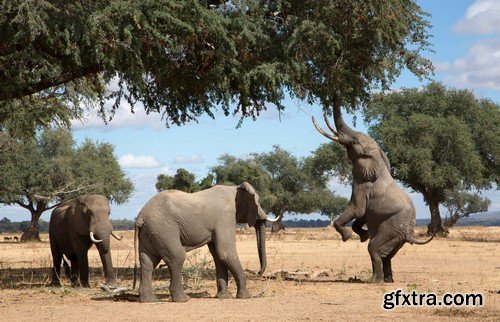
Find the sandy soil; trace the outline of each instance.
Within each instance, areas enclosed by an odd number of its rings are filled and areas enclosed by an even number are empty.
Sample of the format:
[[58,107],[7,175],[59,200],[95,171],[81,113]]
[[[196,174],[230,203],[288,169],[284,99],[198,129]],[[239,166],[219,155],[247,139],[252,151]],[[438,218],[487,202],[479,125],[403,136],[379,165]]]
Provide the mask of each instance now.
[[[103,281],[98,253],[93,247],[89,259],[92,268],[91,289],[71,288],[67,280],[62,288],[46,287],[50,276],[51,258],[47,235],[42,235],[43,243],[26,243],[4,242],[4,235],[0,235],[0,321],[53,321],[66,320],[121,321],[210,320],[282,321],[287,320],[345,320],[349,321],[370,320],[474,320],[498,321],[500,314],[500,227],[488,228],[458,228],[452,231],[452,238],[437,239],[425,246],[405,245],[393,261],[395,284],[375,285],[364,283],[371,275],[371,266],[365,243],[354,240],[343,243],[332,229],[290,229],[282,234],[267,237],[268,267],[264,278],[253,276],[252,272],[258,270],[258,259],[253,230],[238,234],[238,250],[241,262],[248,271],[248,286],[254,298],[245,300],[233,299],[221,300],[213,298],[216,291],[212,261],[205,247],[190,253],[185,265],[185,280],[187,293],[192,297],[188,303],[171,303],[168,297],[166,268],[156,269],[155,276],[156,295],[162,300],[159,304],[139,304],[136,290],[117,296],[113,296],[99,289],[98,285]],[[472,308],[440,308],[400,307],[388,312],[382,308],[384,294],[398,289],[408,292],[433,292],[439,295],[458,292],[484,294],[485,306]],[[133,263],[133,232],[126,231],[122,242],[113,241],[113,258],[119,281],[124,286],[131,286],[131,275]],[[235,287],[233,279],[230,283],[230,291],[235,294]]]

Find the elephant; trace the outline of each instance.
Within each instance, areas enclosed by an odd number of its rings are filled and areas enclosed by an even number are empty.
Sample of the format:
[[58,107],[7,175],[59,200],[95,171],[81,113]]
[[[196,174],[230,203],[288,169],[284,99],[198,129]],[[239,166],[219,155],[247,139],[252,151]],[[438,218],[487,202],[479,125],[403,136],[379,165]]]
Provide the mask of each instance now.
[[[364,133],[353,130],[345,124],[340,111],[340,91],[335,92],[333,106],[333,113],[335,128],[329,123],[327,114],[324,114],[325,123],[332,134],[328,133],[320,127],[312,116],[312,121],[316,129],[324,136],[346,147],[348,157],[353,165],[352,172],[353,177],[351,198],[347,208],[334,222],[334,227],[340,234],[345,243],[352,235],[352,231],[344,226],[354,219],[351,229],[360,236],[361,243],[369,238],[368,251],[371,257],[373,274],[371,281],[375,283],[393,282],[391,260],[403,245],[407,242],[411,244],[425,244],[431,241],[434,236],[425,241],[416,240],[413,236],[416,219],[416,211],[413,203],[408,194],[402,190],[392,177],[390,171],[390,162],[375,140]],[[365,223],[368,230],[362,229]]]
[[190,300],[183,288],[181,271],[188,251],[207,245],[215,263],[217,291],[216,298],[231,298],[228,288],[228,269],[234,277],[237,285],[237,298],[247,298],[251,297],[246,287],[246,278],[236,251],[236,223],[244,223],[255,227],[260,266],[259,275],[263,274],[267,265],[265,249],[266,221],[272,221],[276,219],[269,219],[259,204],[259,197],[250,183],[245,182],[238,186],[217,185],[207,189],[193,193],[188,193],[177,190],[165,190],[152,197],[141,210],[136,220],[134,241],[135,261],[133,290],[135,290],[137,265],[140,261],[141,275],[139,290],[139,302],[158,302],[152,291],[152,271],[162,259],[167,264],[171,279],[169,290],[172,302],[184,302]]
[[[82,195],[75,198],[61,203],[52,212],[49,224],[49,236],[53,262],[51,286],[60,286],[60,275],[61,261],[63,261],[66,273],[69,277],[73,286],[90,287],[89,280],[88,251],[94,243],[97,247],[102,263],[107,286],[111,288],[118,286],[114,277],[110,246],[110,235],[121,241],[121,238],[114,233],[109,218],[110,208],[108,199],[101,195]],[[71,261],[71,273],[65,260],[63,255]]]

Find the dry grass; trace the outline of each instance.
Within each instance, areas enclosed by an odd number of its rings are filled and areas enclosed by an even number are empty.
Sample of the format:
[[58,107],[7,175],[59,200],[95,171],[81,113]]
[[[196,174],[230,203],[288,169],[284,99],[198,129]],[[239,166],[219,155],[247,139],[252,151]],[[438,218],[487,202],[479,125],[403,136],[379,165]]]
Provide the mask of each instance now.
[[[289,229],[279,234],[268,234],[267,243],[268,267],[265,278],[254,276],[259,267],[254,229],[236,233],[239,258],[247,272],[249,289],[254,296],[252,300],[216,300],[211,297],[216,293],[213,262],[206,247],[190,252],[184,266],[184,278],[187,293],[194,299],[184,304],[165,303],[160,306],[141,305],[137,303],[137,292],[131,292],[115,298],[99,290],[97,285],[102,282],[102,270],[97,250],[93,247],[88,255],[91,268],[91,289],[77,289],[69,287],[69,281],[65,280],[61,289],[44,286],[50,278],[51,258],[47,235],[42,235],[42,243],[0,243],[0,308],[2,320],[59,320],[69,313],[77,320],[86,320],[86,314],[93,314],[94,320],[113,320],[113,314],[119,311],[121,320],[136,320],[140,318],[156,320],[174,319],[179,320],[303,320],[331,320],[340,315],[350,320],[394,319],[425,320],[496,320],[500,314],[500,241],[500,227],[462,227],[453,229],[450,238],[439,238],[424,246],[405,246],[392,261],[396,284],[375,285],[363,283],[371,274],[371,264],[366,250],[367,244],[354,240],[343,243],[331,228],[303,229]],[[390,312],[383,311],[381,306],[383,293],[397,288],[442,294],[446,292],[481,292],[485,297],[485,307],[468,309],[400,308]],[[133,231],[121,232],[124,241],[112,241],[112,255],[117,277],[122,286],[131,286],[133,260]],[[168,301],[168,269],[162,268],[155,270],[156,295],[163,301]],[[236,287],[231,279],[230,292],[235,295]],[[30,315],[34,306],[38,308],[37,316]],[[248,311],[248,305],[262,309]],[[109,310],[112,302],[114,309]]]

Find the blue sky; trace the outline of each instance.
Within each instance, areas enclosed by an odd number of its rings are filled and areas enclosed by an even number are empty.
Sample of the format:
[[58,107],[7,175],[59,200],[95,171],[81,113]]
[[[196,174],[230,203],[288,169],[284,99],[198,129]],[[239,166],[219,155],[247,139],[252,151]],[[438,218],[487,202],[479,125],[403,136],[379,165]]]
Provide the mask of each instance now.
[[[286,100],[286,110],[281,116],[271,107],[255,121],[249,119],[237,130],[238,117],[225,117],[219,112],[215,120],[204,116],[197,122],[178,127],[166,128],[159,114],[146,115],[138,105],[133,115],[125,104],[120,108],[112,121],[106,126],[96,115],[87,115],[85,123],[75,122],[73,126],[75,140],[80,144],[85,138],[109,142],[115,146],[115,153],[128,177],[135,183],[135,192],[129,202],[123,205],[112,205],[111,217],[116,219],[125,218],[133,219],[144,205],[156,192],[154,186],[158,173],[174,174],[177,169],[182,167],[196,174],[197,179],[203,177],[221,154],[228,153],[238,156],[245,156],[252,152],[268,152],[275,143],[299,156],[305,156],[327,140],[313,129],[308,113],[319,116],[321,108],[298,101]],[[418,2],[423,9],[431,14],[434,53],[428,53],[436,68],[434,79],[454,87],[471,89],[479,96],[489,98],[500,104],[500,0],[422,0]],[[0,217],[7,217],[13,220],[29,220],[29,214],[23,208],[11,206],[0,206]],[[421,87],[422,83],[408,72],[404,72],[394,85],[393,89],[404,87]],[[409,192],[417,208],[417,218],[430,218],[429,212],[420,195]],[[490,211],[500,210],[500,194],[497,190],[483,193],[492,200]],[[332,181],[330,187],[342,196],[350,197],[350,188]],[[356,129],[366,131],[359,117]],[[41,215],[46,221],[51,216],[49,211]],[[346,116],[347,121],[351,120],[351,116]]]

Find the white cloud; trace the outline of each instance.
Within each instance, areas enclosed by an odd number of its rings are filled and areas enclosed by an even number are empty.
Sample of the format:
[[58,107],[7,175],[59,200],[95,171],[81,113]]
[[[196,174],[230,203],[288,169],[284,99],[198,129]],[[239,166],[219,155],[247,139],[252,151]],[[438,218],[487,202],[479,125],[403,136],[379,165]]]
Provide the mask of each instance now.
[[156,168],[161,166],[162,165],[157,159],[152,156],[145,156],[141,155],[139,156],[135,156],[131,154],[126,154],[122,156],[121,156],[118,161],[119,161],[120,165],[125,168]]
[[[145,112],[143,104],[137,103],[134,108],[134,112],[132,112],[130,105],[127,103],[123,102],[117,110],[116,110],[112,120],[105,124],[102,118],[98,115],[97,111],[90,108],[86,110],[82,120],[76,120],[72,121],[72,129],[77,130],[91,129],[98,128],[104,130],[110,130],[123,127],[129,127],[138,129],[148,127],[155,129],[165,129],[165,122],[161,118],[161,114],[157,113],[152,113],[148,114]],[[113,102],[109,101],[106,104],[106,111],[110,111]]]
[[436,71],[443,73],[443,80],[448,83],[454,86],[474,88],[478,88],[500,90],[500,37],[492,39],[483,39],[470,48],[466,56],[451,61],[439,62],[435,63]]
[[494,34],[500,32],[500,1],[496,0],[476,0],[475,3],[468,7],[464,17],[454,26],[455,32],[469,34]]
[[196,154],[194,154],[189,157],[179,156],[175,157],[175,158],[173,161],[174,164],[198,164],[203,163],[206,161],[202,157]]

